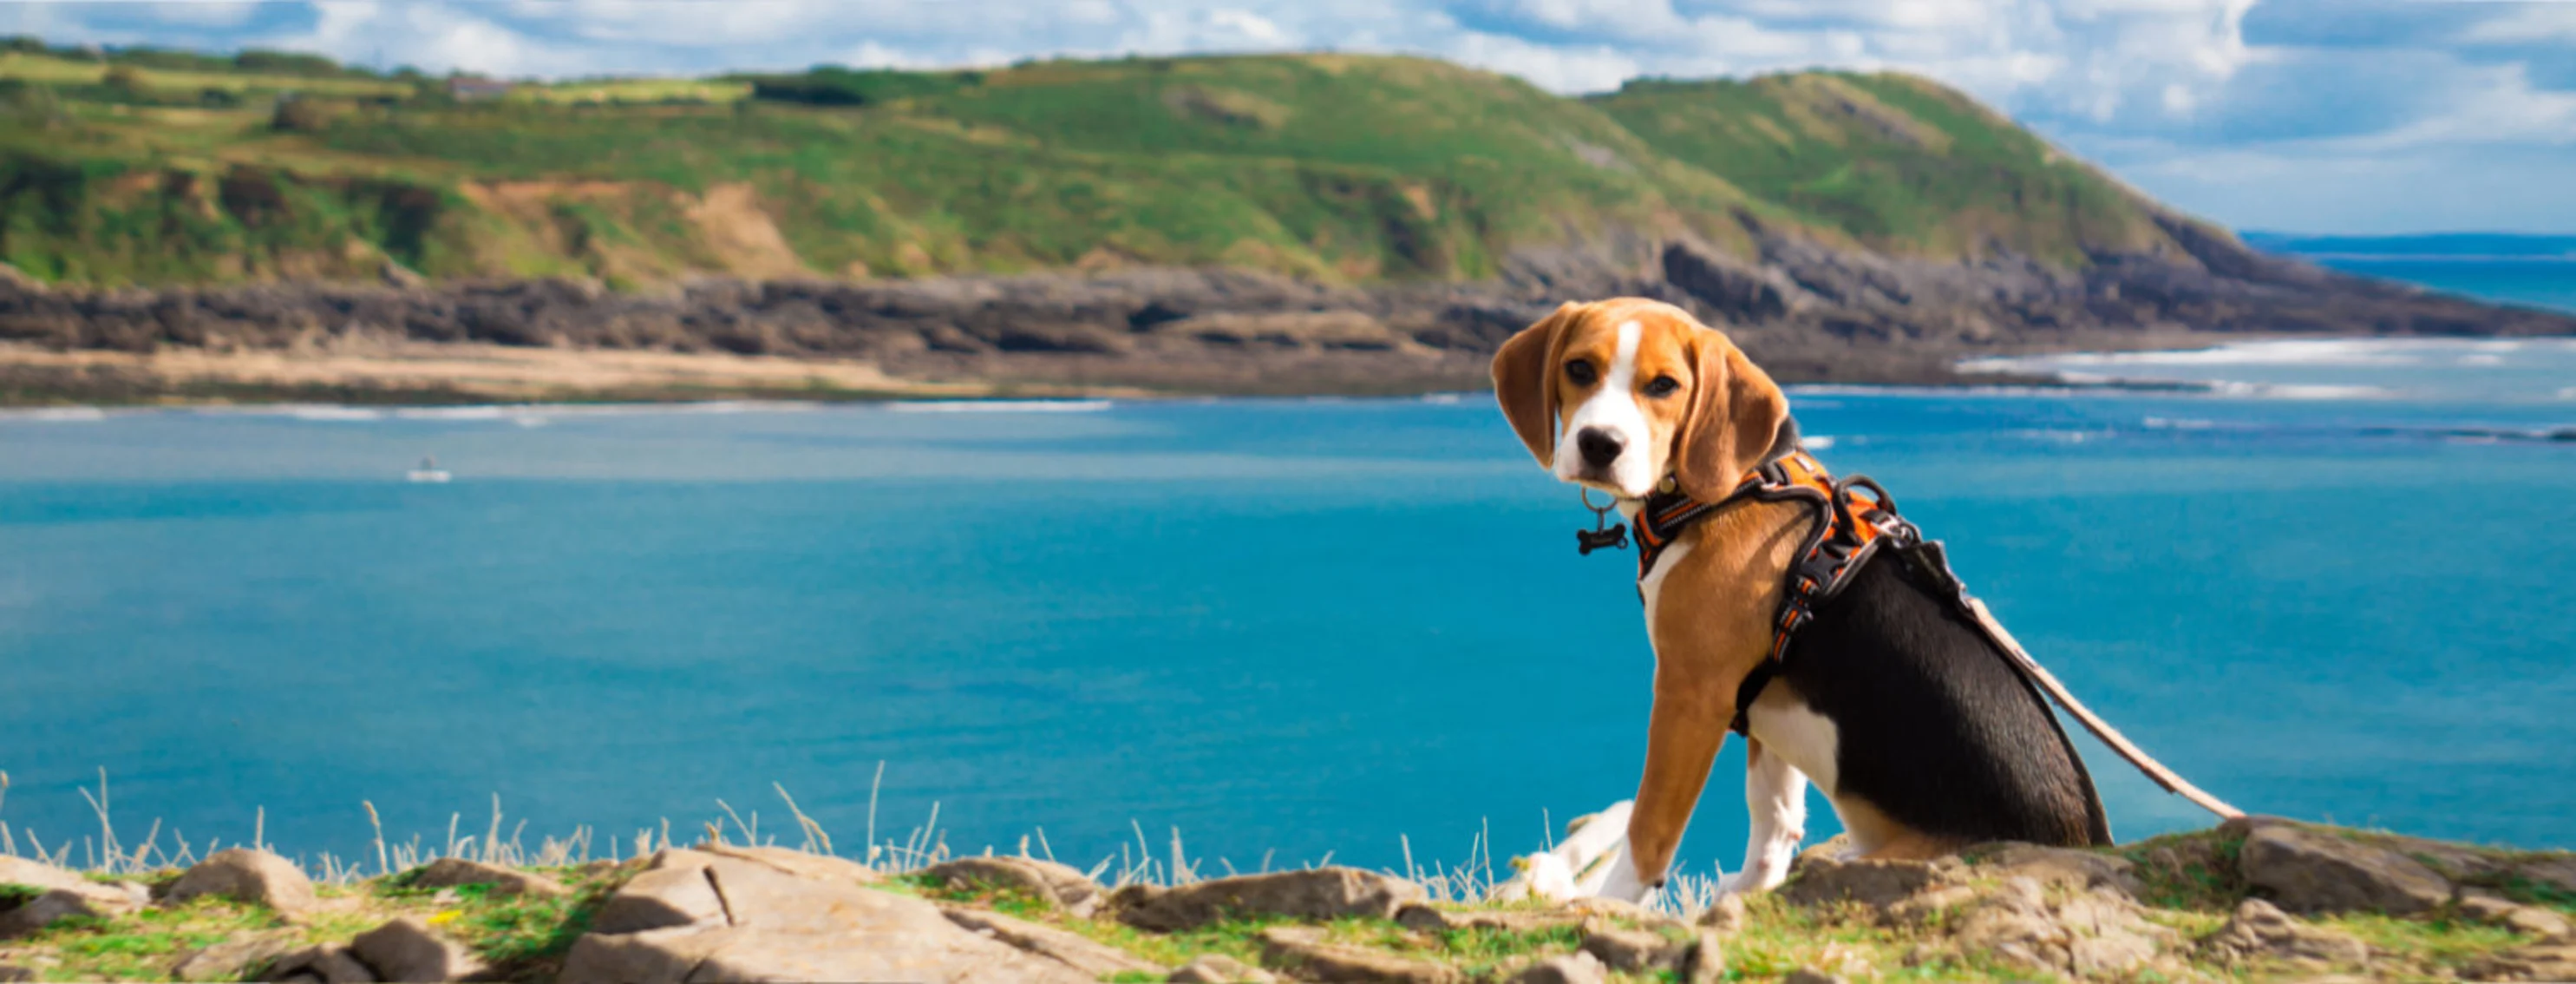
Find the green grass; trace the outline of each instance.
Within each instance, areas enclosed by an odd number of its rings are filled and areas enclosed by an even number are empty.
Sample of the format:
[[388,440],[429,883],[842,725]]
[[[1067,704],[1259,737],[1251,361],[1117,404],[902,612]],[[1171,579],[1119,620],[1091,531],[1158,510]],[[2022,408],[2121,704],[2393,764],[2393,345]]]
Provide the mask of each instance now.
[[[726,223],[769,223],[804,270],[828,276],[1030,271],[1127,263],[1239,266],[1341,282],[1487,279],[1518,249],[1690,236],[1744,249],[1749,222],[1902,252],[1965,258],[2004,248],[2080,265],[2089,250],[2148,249],[2163,240],[2140,206],[2114,183],[1956,93],[1908,76],[1804,73],[1737,82],[1635,84],[1607,97],[1564,99],[1509,77],[1415,57],[1284,55],[1040,62],[980,73],[836,72],[809,76],[599,80],[523,87],[497,102],[454,104],[433,84],[349,74],[325,77],[221,69],[220,60],[161,59],[184,69],[126,66],[141,93],[107,91],[104,66],[50,53],[0,53],[0,77],[22,80],[0,125],[0,257],[43,279],[101,284],[367,276],[387,257],[435,277],[585,274],[636,286],[745,262],[722,247]],[[281,133],[261,101],[187,106],[208,88],[250,94],[295,91],[326,102],[314,127]],[[780,78],[856,94],[838,106],[745,97]],[[750,188],[754,206],[712,217],[701,206],[720,188]],[[238,181],[275,194],[222,194]]]

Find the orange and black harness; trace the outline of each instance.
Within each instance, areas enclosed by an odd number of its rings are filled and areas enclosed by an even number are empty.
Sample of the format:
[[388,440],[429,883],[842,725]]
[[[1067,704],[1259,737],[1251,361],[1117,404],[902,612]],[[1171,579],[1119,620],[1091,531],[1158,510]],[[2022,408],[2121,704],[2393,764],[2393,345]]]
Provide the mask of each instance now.
[[1819,518],[1790,567],[1768,659],[1757,665],[1739,687],[1732,729],[1749,735],[1747,716],[1752,702],[1771,679],[1797,631],[1813,620],[1816,607],[1837,595],[1880,548],[1911,549],[1923,543],[1919,529],[1898,514],[1893,498],[1872,479],[1856,475],[1837,481],[1808,453],[1800,449],[1749,472],[1732,492],[1713,503],[1694,500],[1669,483],[1645,500],[1635,520],[1641,583],[1671,543],[1694,524],[1743,501],[1802,502],[1814,508]]
[[[1770,653],[1739,685],[1731,730],[1749,736],[1749,709],[1776,673],[1797,631],[1813,621],[1818,606],[1840,593],[1869,560],[1885,549],[1897,551],[1989,639],[2016,672],[2154,782],[2224,818],[2240,817],[2242,812],[2204,792],[2147,755],[2092,712],[2022,649],[1951,571],[1941,542],[1924,539],[1919,529],[1899,514],[1893,497],[1874,480],[1856,474],[1836,481],[1808,452],[1798,450],[1754,469],[1726,496],[1710,503],[1692,499],[1669,480],[1643,502],[1634,520],[1641,586],[1665,550],[1694,524],[1743,502],[1801,502],[1813,509],[1818,519],[1788,570]],[[1625,530],[1613,527],[1577,532],[1582,552],[1625,546]]]

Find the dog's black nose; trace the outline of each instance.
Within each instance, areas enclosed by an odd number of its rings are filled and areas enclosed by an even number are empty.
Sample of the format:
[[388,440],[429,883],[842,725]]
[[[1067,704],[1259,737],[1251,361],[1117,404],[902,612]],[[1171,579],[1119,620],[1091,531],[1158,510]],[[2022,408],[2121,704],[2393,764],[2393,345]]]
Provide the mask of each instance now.
[[1584,461],[1595,468],[1606,468],[1616,461],[1624,449],[1624,442],[1616,435],[1600,428],[1584,428],[1577,434],[1576,443]]

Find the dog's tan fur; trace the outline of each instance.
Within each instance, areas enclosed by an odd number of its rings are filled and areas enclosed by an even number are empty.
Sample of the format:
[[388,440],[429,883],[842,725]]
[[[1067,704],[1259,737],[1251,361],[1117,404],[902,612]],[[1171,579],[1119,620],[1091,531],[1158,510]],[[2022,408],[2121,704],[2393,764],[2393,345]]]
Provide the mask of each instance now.
[[[1738,687],[1770,651],[1784,574],[1814,520],[1797,504],[1752,502],[1731,508],[1684,531],[1664,560],[1659,595],[1690,602],[1650,605],[1649,633],[1657,663],[1648,752],[1629,827],[1629,848],[1637,876],[1647,885],[1661,884],[1734,715]],[[1575,408],[1608,380],[1605,372],[1588,384],[1569,378],[1566,366],[1580,359],[1607,366],[1623,323],[1638,324],[1633,385],[1653,439],[1652,475],[1671,475],[1684,491],[1705,502],[1724,497],[1773,445],[1788,416],[1786,396],[1726,336],[1670,305],[1637,298],[1568,305],[1508,341],[1493,364],[1498,398],[1519,436],[1542,465],[1553,465],[1559,431]],[[1959,846],[1905,828],[1865,801],[1836,796],[1834,809],[1870,857],[1935,857]],[[1651,396],[1646,388],[1661,376],[1681,384],[1669,395]],[[1765,690],[1765,700],[1797,701],[1777,682]],[[1643,492],[1584,481],[1632,501]],[[1765,754],[1757,741],[1748,754]]]

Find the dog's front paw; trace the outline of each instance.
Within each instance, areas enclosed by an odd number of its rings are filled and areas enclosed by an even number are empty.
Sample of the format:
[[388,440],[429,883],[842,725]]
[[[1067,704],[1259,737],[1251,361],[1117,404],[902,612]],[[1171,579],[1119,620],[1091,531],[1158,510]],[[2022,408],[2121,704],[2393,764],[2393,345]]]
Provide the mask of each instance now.
[[1631,854],[1623,850],[1592,894],[1596,897],[1608,898],[1626,902],[1643,904],[1647,897],[1660,886],[1646,884],[1634,867]]

